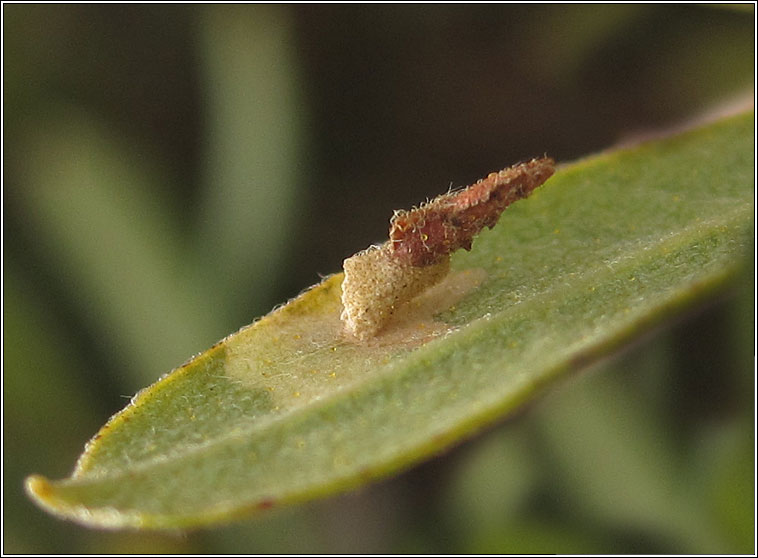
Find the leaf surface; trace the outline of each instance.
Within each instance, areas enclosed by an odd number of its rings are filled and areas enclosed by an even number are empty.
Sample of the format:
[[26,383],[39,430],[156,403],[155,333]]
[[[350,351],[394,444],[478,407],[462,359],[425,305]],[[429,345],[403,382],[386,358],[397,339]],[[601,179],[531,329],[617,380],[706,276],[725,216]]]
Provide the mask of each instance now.
[[334,275],[258,321],[233,334],[138,394],[127,408],[112,418],[88,445],[70,479],[51,482],[37,475],[29,478],[26,487],[37,502],[54,513],[88,524],[107,527],[176,528],[207,525],[255,511],[325,495],[395,472],[441,450],[524,404],[555,379],[605,354],[658,321],[713,291],[741,269],[751,245],[753,206],[753,116],[751,112],[675,136],[589,158],[563,167],[531,197],[507,209],[498,226],[479,235],[471,252],[455,254],[451,276],[407,306],[383,334],[363,345],[344,338],[339,320],[341,274]]

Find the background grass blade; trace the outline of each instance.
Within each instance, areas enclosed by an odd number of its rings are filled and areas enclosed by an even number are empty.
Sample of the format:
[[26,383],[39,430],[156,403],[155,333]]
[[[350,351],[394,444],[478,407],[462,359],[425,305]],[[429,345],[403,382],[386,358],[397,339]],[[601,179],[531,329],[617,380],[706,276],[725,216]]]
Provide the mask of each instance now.
[[32,476],[27,486],[38,502],[53,512],[91,525],[171,528],[204,525],[254,511],[332,493],[396,471],[439,451],[530,400],[557,377],[611,351],[650,325],[712,291],[740,270],[750,247],[752,229],[753,113],[748,113],[677,136],[590,158],[565,167],[531,198],[507,210],[498,226],[480,236],[471,252],[455,256],[452,276],[410,309],[401,322],[369,345],[356,345],[341,338],[338,316],[341,274],[333,276],[270,315],[224,340],[138,395],[129,407],[113,418],[89,444],[71,478],[54,483]]
[[303,173],[298,164],[302,159],[304,109],[300,91],[297,59],[293,50],[293,25],[287,13],[277,8],[252,11],[240,7],[225,6],[202,11],[198,51],[202,64],[208,123],[208,150],[204,167],[205,187],[195,223],[197,230],[194,257],[187,259],[185,271],[208,290],[214,290],[214,303],[223,308],[233,323],[245,323],[251,319],[251,306],[261,313],[270,308],[270,300],[276,300],[274,287],[283,272],[283,264],[295,248],[292,244],[292,232],[299,214]]

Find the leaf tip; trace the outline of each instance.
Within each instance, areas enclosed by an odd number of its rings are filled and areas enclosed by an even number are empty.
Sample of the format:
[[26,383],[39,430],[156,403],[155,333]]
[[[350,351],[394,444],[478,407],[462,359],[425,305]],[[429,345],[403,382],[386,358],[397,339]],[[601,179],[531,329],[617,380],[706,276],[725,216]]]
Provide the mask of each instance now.
[[35,474],[27,477],[24,483],[25,489],[28,495],[35,501],[39,503],[43,503],[48,499],[51,492],[51,486],[49,480],[40,475]]
[[65,511],[69,508],[56,497],[54,484],[48,479],[42,475],[34,474],[27,477],[24,482],[24,487],[27,494],[33,502],[43,509],[57,516],[62,517],[69,516]]

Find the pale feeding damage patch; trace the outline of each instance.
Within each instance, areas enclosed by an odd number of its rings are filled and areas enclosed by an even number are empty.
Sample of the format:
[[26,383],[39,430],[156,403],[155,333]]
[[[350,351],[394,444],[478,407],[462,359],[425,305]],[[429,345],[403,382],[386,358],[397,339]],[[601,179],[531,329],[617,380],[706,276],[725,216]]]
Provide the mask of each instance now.
[[484,281],[487,273],[482,269],[468,269],[447,274],[445,278],[397,308],[390,323],[375,336],[359,343],[346,337],[340,316],[341,304],[338,294],[341,278],[336,274],[296,299],[234,335],[224,346],[223,361],[223,377],[233,383],[264,391],[271,404],[270,410],[256,418],[259,424],[345,389],[384,373],[385,367],[399,353],[414,349],[454,331],[456,327],[434,318],[441,312],[449,310]]
[[512,203],[527,196],[554,174],[554,160],[544,156],[491,174],[465,189],[444,194],[412,210],[395,212],[390,224],[389,240],[380,246],[374,246],[345,260],[341,299],[343,306],[341,318],[348,335],[363,342],[372,339],[396,319],[399,311],[413,299],[444,279],[448,274],[451,254],[460,248],[470,250],[475,236],[485,227],[493,228],[505,208]]

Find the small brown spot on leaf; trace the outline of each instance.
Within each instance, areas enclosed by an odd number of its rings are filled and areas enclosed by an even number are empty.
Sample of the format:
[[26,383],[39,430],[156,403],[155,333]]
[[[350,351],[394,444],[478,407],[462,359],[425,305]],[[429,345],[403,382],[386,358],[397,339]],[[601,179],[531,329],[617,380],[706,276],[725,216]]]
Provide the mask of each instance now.
[[266,510],[271,509],[274,505],[275,501],[272,499],[264,499],[259,502],[257,506],[258,510]]

